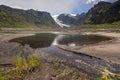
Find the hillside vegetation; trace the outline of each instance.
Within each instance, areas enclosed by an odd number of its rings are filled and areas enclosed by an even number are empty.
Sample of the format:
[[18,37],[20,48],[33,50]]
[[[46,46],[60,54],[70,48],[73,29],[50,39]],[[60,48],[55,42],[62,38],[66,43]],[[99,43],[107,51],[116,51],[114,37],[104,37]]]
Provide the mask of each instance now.
[[57,25],[51,16],[50,13],[46,12],[42,12],[31,9],[29,10],[15,9],[4,5],[0,5],[0,27],[17,27],[15,28],[20,27],[43,27],[41,26],[53,27],[57,26]]
[[119,0],[113,3],[107,2],[102,1],[95,5],[94,6],[94,7],[90,9],[86,15],[86,18],[85,23],[88,24],[108,24],[117,22],[117,24],[120,20],[120,1]]

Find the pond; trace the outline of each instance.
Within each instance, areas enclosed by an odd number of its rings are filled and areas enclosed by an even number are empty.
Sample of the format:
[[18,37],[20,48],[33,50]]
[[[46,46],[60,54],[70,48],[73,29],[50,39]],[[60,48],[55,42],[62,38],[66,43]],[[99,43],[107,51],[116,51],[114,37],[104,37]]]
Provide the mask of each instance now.
[[27,44],[29,45],[33,48],[41,48],[48,47],[52,45],[59,45],[74,46],[80,46],[92,44],[98,43],[98,42],[110,40],[111,38],[103,36],[97,35],[93,35],[77,34],[64,34],[48,33],[38,33],[35,35],[24,37],[18,38],[10,40],[10,42],[17,42],[23,45]]

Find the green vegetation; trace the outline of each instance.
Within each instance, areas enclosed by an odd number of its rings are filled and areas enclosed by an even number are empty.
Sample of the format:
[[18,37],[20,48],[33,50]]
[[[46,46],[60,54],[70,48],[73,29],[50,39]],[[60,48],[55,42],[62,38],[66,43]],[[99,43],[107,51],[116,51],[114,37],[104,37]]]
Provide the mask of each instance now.
[[19,55],[18,55],[15,60],[15,67],[6,71],[0,71],[0,80],[11,79],[22,78],[23,77],[25,73],[29,73],[34,71],[36,67],[40,65],[40,61],[33,55],[29,56],[28,59],[23,58]]
[[120,75],[118,74],[111,73],[109,70],[105,69],[103,69],[101,80],[120,80]]
[[28,59],[28,64],[30,68],[34,67],[38,67],[36,66],[40,65],[39,60],[33,55],[34,56],[30,56]]
[[[115,28],[120,28],[120,0],[116,0],[116,1],[112,3],[103,1],[101,1],[97,4],[93,5],[95,6],[93,7],[85,14],[84,13],[80,15],[73,18],[71,17],[69,17],[69,15],[62,14],[58,16],[58,20],[59,19],[64,22],[64,23],[69,24],[71,25],[71,23],[73,27],[73,24],[76,30],[79,29],[85,29],[83,28],[88,29],[90,28],[93,29],[91,28],[96,29],[102,29],[106,28],[106,29],[110,28],[117,29]],[[84,24],[79,24],[82,23]]]
[[0,71],[0,80],[5,80],[4,75],[1,69]]
[[108,28],[106,29],[111,28],[119,28],[120,26],[120,21],[115,21],[117,22],[110,23],[98,24],[88,24],[82,25],[85,27],[83,28],[88,28],[99,29],[103,29]]
[[[15,57],[15,67],[7,69],[8,70],[0,70],[0,80],[16,80],[20,79],[24,80],[28,79],[29,80],[29,79],[33,80],[37,79],[41,79],[41,76],[43,80],[47,74],[47,76],[50,76],[46,79],[50,80],[52,75],[52,79],[57,80],[120,80],[120,75],[112,73],[106,69],[104,69],[102,70],[102,74],[100,78],[99,77],[95,77],[95,75],[93,76],[94,75],[89,75],[78,70],[72,67],[66,66],[64,64],[58,63],[53,64],[49,63],[48,64],[45,60],[44,62],[42,61],[44,64],[40,65],[40,60],[39,60],[35,57],[37,56],[31,55],[29,57],[25,58],[20,56],[22,55],[19,55]],[[39,70],[40,67],[40,72]],[[37,75],[38,74],[40,75]]]
[[13,13],[12,14],[0,9],[0,27],[23,27],[28,26],[28,23],[23,19],[25,18],[22,18],[19,16]]
[[119,14],[120,8],[120,1],[119,0],[113,3],[106,2],[102,1],[97,4],[92,8],[88,11],[86,19],[85,18],[85,23],[88,24],[101,24],[98,26],[107,26],[111,25],[109,26],[114,25],[119,25],[120,27],[120,12]]
[[26,27],[30,28],[28,27],[35,27],[33,28],[39,27],[41,28],[45,26],[54,28],[54,26],[56,26],[55,22],[49,13],[45,12],[36,11],[31,9],[29,10],[15,9],[7,6],[1,5],[0,6],[0,27],[9,28],[9,27],[12,28],[10,27],[15,28],[19,28],[23,27],[22,28]]

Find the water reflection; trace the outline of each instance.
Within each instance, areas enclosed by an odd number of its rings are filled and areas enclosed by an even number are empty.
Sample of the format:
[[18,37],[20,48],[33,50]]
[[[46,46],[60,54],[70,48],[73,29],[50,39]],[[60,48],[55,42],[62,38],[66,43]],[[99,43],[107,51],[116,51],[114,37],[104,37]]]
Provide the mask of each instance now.
[[37,48],[48,47],[52,44],[50,43],[53,43],[54,40],[57,35],[56,34],[48,33],[41,33],[39,34],[38,34],[31,36],[18,38],[10,40],[10,42],[17,42],[22,44],[23,45],[27,44],[31,46],[33,48]]
[[9,41],[12,42],[17,42],[22,44],[23,45],[27,44],[31,46],[33,48],[39,48],[48,47],[52,45],[60,45],[75,46],[79,46],[91,44],[97,43],[103,41],[110,40],[110,38],[102,36],[94,35],[89,35],[75,34],[62,34],[48,33],[42,33],[38,34],[31,36],[19,38],[17,38]]
[[103,36],[93,35],[89,35],[75,34],[69,34],[65,35],[60,35],[55,38],[55,42],[58,44],[70,46],[79,46],[84,45],[93,44],[103,41],[110,40],[110,38]]

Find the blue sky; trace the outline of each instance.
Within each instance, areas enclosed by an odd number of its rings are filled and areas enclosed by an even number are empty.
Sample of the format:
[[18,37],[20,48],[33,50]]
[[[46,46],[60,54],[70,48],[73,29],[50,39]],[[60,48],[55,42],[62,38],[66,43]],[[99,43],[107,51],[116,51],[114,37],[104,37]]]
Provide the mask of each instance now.
[[96,4],[100,1],[112,2],[110,3],[117,1],[115,0],[87,0],[90,2],[86,4],[85,2],[81,2],[83,3],[79,2],[80,3],[81,3],[78,7],[74,8],[72,12],[73,14],[76,13],[78,14],[82,12],[87,12],[90,8],[94,6],[94,4]]
[[41,11],[45,11],[49,12],[53,15],[64,13],[77,13],[77,14],[88,11],[88,9],[91,9],[89,8],[94,7],[92,6],[100,1],[104,1],[113,2],[116,0],[0,0],[0,4],[2,4],[16,8],[27,9],[33,9]]

